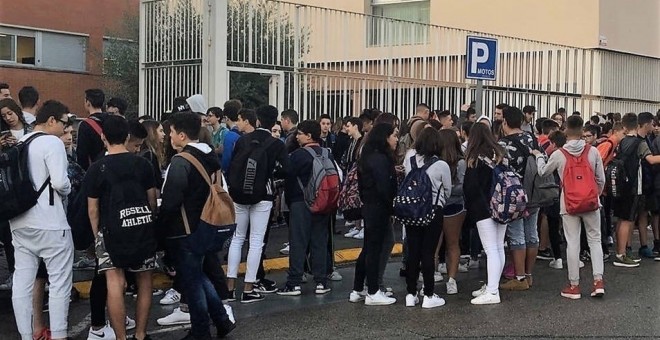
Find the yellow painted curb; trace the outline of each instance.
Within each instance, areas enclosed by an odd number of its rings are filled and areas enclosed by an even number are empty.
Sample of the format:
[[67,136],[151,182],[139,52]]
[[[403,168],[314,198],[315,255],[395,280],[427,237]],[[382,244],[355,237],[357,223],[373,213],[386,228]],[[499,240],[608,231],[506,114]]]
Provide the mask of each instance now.
[[[356,261],[361,251],[361,248],[351,248],[334,251],[335,263],[339,264]],[[289,266],[289,256],[270,259],[266,259],[264,262],[264,269],[266,272],[286,270]],[[172,285],[171,279],[163,273],[153,273],[153,287],[160,289],[169,289]],[[74,283],[74,287],[78,290],[82,299],[89,299],[89,292],[91,285],[91,281],[82,281]],[[402,243],[396,243],[393,248],[392,255],[398,255],[402,253]],[[244,274],[246,269],[246,263],[240,263],[239,272],[240,274]],[[223,270],[227,270],[226,265],[223,265]]]

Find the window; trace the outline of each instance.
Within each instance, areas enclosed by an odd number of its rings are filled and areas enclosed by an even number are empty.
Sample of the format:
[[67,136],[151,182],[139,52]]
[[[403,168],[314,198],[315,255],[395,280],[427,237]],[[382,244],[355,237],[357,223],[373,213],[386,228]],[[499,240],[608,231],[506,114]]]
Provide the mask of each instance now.
[[34,34],[28,36],[0,33],[0,61],[5,61],[14,63],[35,65],[35,39]]
[[80,35],[55,32],[31,30],[8,27],[0,27],[0,64],[13,64],[32,65],[37,67],[77,71],[86,71],[86,59],[87,37]]
[[[384,46],[401,45],[424,44],[428,43],[430,16],[430,0],[372,0],[372,12],[373,16],[370,20],[368,32],[369,35],[368,40],[370,46]],[[398,19],[399,21],[385,19],[383,18]]]

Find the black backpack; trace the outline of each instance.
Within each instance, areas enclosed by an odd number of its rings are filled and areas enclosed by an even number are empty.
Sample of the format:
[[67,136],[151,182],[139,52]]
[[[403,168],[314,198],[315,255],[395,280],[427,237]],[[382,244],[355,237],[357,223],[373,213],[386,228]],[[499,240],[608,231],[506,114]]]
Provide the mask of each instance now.
[[615,158],[608,164],[605,172],[606,178],[606,186],[608,195],[616,198],[624,196],[641,194],[638,189],[638,183],[640,172],[641,161],[637,156],[637,150],[643,139],[635,136],[627,136],[617,146]]
[[69,198],[67,209],[67,220],[71,228],[72,237],[74,244],[74,248],[77,250],[87,250],[94,241],[94,237],[88,213],[88,196],[87,196],[90,179],[86,175],[78,192],[74,196]]
[[263,142],[253,138],[247,147],[242,150],[232,158],[228,184],[229,186],[229,193],[236,203],[243,204],[256,204],[263,200],[270,194],[272,194],[272,188],[269,188],[269,181],[271,180],[273,167],[269,164],[268,148],[273,144],[282,141],[270,136],[263,141]]
[[[105,246],[114,265],[119,268],[135,266],[142,264],[144,260],[154,255],[157,245],[154,229],[154,217],[149,204],[147,195],[145,190],[134,173],[118,174],[106,167],[101,173],[106,182],[105,190],[100,198],[100,227],[103,233]],[[134,169],[142,158],[135,157],[133,164],[127,164],[127,169]]]
[[36,205],[39,197],[48,187],[50,196],[50,205],[54,205],[54,195],[50,182],[50,177],[48,177],[38,190],[35,190],[31,179],[28,161],[28,148],[30,143],[35,139],[46,134],[38,132],[0,154],[0,203],[0,220],[10,220],[24,213]]

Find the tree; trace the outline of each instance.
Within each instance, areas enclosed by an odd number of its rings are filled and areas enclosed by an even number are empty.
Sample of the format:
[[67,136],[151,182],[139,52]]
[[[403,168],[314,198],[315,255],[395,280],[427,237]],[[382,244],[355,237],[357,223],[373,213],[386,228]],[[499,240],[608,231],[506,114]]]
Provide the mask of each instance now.
[[103,72],[104,88],[108,91],[110,96],[120,97],[126,100],[129,106],[127,111],[129,115],[136,115],[139,99],[139,48],[138,44],[139,36],[139,15],[126,13],[122,19],[119,29],[115,31],[108,31],[105,36],[112,37],[104,40],[103,55]]
[[[177,86],[169,86],[171,92],[169,97],[188,96],[195,93],[180,93],[184,89],[197,93],[201,92],[201,83],[194,81],[190,76],[189,69],[183,66],[202,62],[202,46],[203,23],[201,11],[190,0],[151,1],[150,29],[155,33],[146,42],[146,50],[155,52],[153,59],[149,53],[146,59],[149,68],[169,67],[171,71],[149,76],[148,82],[159,84],[163,87],[178,82]],[[231,66],[261,68],[292,68],[295,42],[295,28],[288,13],[282,13],[275,2],[267,1],[229,0],[228,5],[227,35],[228,39],[228,62]],[[139,38],[139,15],[126,15],[118,32],[108,35],[128,38],[128,40],[115,40],[106,46],[105,53],[106,62],[104,76],[108,88],[112,94],[123,97],[135,107],[138,103],[139,83],[139,47],[136,42]],[[251,73],[232,72],[230,78],[230,97],[240,99],[246,107],[254,107],[268,103],[268,78],[259,74]],[[261,52],[264,47],[271,50],[277,47],[282,51],[282,60],[274,62],[273,57]],[[155,102],[149,107],[162,107],[169,109],[173,103]],[[253,57],[250,61],[234,57],[244,55],[248,50],[252,51]],[[305,43],[308,35],[301,30],[301,50],[306,50]],[[146,91],[151,89],[144,89],[147,100],[155,101],[157,96]],[[250,50],[244,41],[253,41]]]

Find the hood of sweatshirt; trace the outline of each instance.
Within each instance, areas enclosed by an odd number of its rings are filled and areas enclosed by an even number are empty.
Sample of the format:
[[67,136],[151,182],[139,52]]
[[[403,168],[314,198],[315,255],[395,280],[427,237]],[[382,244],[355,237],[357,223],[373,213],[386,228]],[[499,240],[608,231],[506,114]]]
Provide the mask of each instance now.
[[198,158],[207,169],[214,172],[220,169],[220,164],[218,156],[214,153],[210,146],[204,143],[190,143],[185,146],[183,150],[192,154]]
[[573,156],[577,156],[581,155],[584,149],[586,144],[584,140],[569,140],[571,141],[567,141],[563,148],[567,151]]

